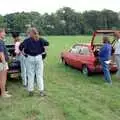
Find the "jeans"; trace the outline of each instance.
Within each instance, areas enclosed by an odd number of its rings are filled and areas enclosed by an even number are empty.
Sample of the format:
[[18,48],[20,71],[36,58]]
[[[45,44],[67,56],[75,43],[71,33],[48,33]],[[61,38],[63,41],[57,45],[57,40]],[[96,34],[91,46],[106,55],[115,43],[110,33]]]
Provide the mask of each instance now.
[[43,63],[42,56],[40,55],[33,57],[35,56],[31,56],[27,55],[29,56],[26,58],[27,65],[27,69],[28,81],[28,91],[31,92],[35,89],[34,88],[35,78],[36,78],[38,89],[39,87],[39,91],[44,91],[44,87],[43,76]]
[[21,68],[21,75],[24,87],[25,86],[27,86],[27,75],[26,62],[26,57],[24,55],[20,55],[20,59],[19,57]]
[[115,55],[115,58],[118,70],[116,75],[118,76],[116,77],[120,77],[120,55]]
[[100,59],[100,60],[104,74],[105,81],[111,84],[112,84],[112,82],[109,68],[109,64],[107,64],[104,60]]

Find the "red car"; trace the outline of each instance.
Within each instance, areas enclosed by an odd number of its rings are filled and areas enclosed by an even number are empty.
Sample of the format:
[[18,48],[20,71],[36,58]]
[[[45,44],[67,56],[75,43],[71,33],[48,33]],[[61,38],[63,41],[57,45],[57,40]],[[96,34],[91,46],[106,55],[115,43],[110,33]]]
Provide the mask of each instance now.
[[[102,44],[102,39],[104,36],[108,36],[110,40],[113,47],[113,51],[114,50],[114,46],[116,39],[115,41],[114,32],[116,31],[112,30],[97,30],[97,31],[93,33],[93,36],[90,44],[81,44],[83,43],[73,45],[73,46],[70,50],[66,52],[62,52],[61,55],[62,62],[66,65],[69,65],[73,67],[81,70],[84,75],[90,75],[91,73],[98,72],[102,72],[102,68],[99,61],[99,54],[98,54],[101,47],[102,47],[103,43]],[[110,70],[113,72],[117,71],[117,67],[115,63],[113,62],[111,62],[110,66]]]

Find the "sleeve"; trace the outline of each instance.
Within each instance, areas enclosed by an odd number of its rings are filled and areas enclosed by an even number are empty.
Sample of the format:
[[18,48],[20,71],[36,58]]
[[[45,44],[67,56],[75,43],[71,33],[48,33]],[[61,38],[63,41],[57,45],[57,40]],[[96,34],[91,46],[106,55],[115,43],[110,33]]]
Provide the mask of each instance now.
[[4,48],[2,44],[0,44],[0,52],[4,52]]
[[24,47],[24,44],[26,43],[22,42],[19,46],[19,50],[22,51],[23,51]]
[[44,40],[44,46],[49,46],[49,42],[46,40]]
[[49,46],[49,42],[47,40],[43,39],[41,39],[43,43],[44,46]]

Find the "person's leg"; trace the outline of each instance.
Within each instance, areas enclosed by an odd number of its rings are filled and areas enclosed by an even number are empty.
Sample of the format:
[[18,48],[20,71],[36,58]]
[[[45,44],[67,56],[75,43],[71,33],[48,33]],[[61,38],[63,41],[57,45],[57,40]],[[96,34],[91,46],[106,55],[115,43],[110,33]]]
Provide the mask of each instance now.
[[1,80],[0,84],[1,92],[1,96],[4,97],[8,98],[12,96],[6,93],[6,86],[7,74],[7,70],[5,71],[1,71],[0,74],[0,82]]
[[101,60],[102,70],[103,68],[104,75],[106,82],[107,82],[111,84],[112,84],[111,75],[110,74],[109,65],[104,62],[106,61]]
[[25,85],[28,86],[28,81],[27,72],[27,68],[26,63],[27,65],[26,61],[26,57],[24,55],[24,73]]
[[44,91],[44,87],[43,74],[43,63],[42,56],[40,55],[36,57],[36,67],[35,71],[36,75],[37,84],[41,93],[42,92]]
[[6,92],[6,87],[7,75],[7,71],[8,70],[4,71],[3,79],[4,79],[5,90]]
[[27,81],[26,68],[26,60],[25,56],[21,55],[20,63],[21,65],[21,75],[24,87],[25,86],[27,86]]
[[34,88],[34,84],[35,70],[35,66],[34,57],[28,56],[26,59],[27,75],[28,79],[28,90],[29,92],[33,92]]
[[117,77],[120,78],[120,55],[116,55],[115,58],[118,70],[116,74]]
[[1,92],[1,96],[4,96],[5,94],[5,84],[4,75],[4,71],[0,71],[0,84]]

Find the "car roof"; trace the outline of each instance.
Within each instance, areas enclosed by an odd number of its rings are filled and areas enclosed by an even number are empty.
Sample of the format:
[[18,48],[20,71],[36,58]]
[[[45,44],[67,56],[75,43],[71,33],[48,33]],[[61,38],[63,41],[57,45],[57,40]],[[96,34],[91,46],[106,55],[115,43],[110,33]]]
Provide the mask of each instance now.
[[93,34],[91,42],[91,46],[95,45],[94,44],[95,37],[98,35],[107,35],[105,34],[110,35],[112,35],[113,36],[115,32],[119,32],[120,34],[120,30],[95,30],[97,31],[93,32]]
[[93,33],[104,34],[109,34],[117,32],[115,31],[120,32],[120,30],[97,30]]
[[91,44],[89,43],[77,43],[72,46],[76,46],[74,45],[82,46],[91,46]]

